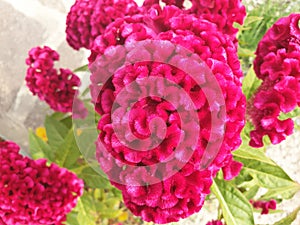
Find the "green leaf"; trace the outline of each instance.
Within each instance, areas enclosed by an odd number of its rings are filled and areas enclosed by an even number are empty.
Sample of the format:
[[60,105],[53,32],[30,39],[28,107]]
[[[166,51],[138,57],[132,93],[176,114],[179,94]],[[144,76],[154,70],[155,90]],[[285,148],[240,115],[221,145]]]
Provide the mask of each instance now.
[[31,155],[33,159],[47,158],[48,160],[53,162],[54,160],[54,155],[52,150],[48,144],[37,136],[31,129],[29,132],[29,147]]
[[68,130],[66,126],[60,122],[48,116],[47,116],[45,120],[45,126],[47,134],[49,144],[51,148],[55,150],[55,151],[59,149],[59,148],[63,143],[65,138],[68,133]]
[[85,193],[83,196],[78,199],[78,202],[77,207],[78,211],[77,220],[80,225],[83,224],[95,225],[96,217],[96,215],[95,210],[96,212],[95,205],[93,199],[90,195]]
[[251,67],[248,71],[248,72],[243,80],[242,85],[242,90],[245,95],[247,99],[247,100],[251,98],[254,93],[260,85],[262,81],[259,79],[257,77],[254,71],[253,67]]
[[292,224],[292,222],[296,219],[297,215],[300,210],[300,207],[297,208],[291,213],[286,217],[275,223],[274,225],[288,225]]
[[245,197],[249,200],[254,198],[256,195],[259,189],[259,186],[258,185],[254,185],[254,186],[250,188],[250,189],[243,193]]
[[100,213],[101,218],[105,218],[112,219],[116,218],[122,214],[124,212],[121,210],[114,210],[107,208],[109,209],[103,209]]
[[223,215],[227,225],[254,225],[253,210],[251,205],[241,192],[229,183],[223,180],[215,179],[211,189],[214,194],[218,199],[222,209]]
[[71,212],[67,214],[67,218],[66,223],[68,225],[82,225],[80,224],[79,224],[77,219],[78,215],[78,213],[72,212]]
[[258,158],[255,154],[250,154],[246,151],[238,150],[233,153],[235,160],[239,161],[239,162],[243,163],[243,170],[246,170],[251,176],[257,180],[258,184],[262,187],[270,189],[284,187],[288,187],[297,184],[284,172],[285,171],[265,156],[264,158],[261,154]]
[[256,16],[247,16],[244,23],[244,26],[247,26],[255,22],[261,21],[263,18],[264,17]]
[[300,107],[297,107],[297,108],[292,111],[293,112],[285,113],[281,113],[279,118],[282,120],[288,119],[289,118],[293,118],[300,117]]
[[56,151],[56,161],[58,164],[59,165],[66,168],[69,168],[76,163],[80,155],[81,155],[76,143],[75,136],[74,138],[74,133],[73,129],[70,129],[68,133],[63,142]]
[[103,189],[112,187],[111,186],[109,180],[105,177],[96,172],[93,168],[89,167],[85,168],[78,174],[79,178],[83,179],[87,186],[91,188],[101,188]]
[[79,67],[72,71],[75,73],[78,72],[85,72],[89,71],[88,64],[85,65],[80,67]]
[[253,51],[246,48],[240,47],[238,49],[238,56],[241,57],[254,57],[255,55]]
[[274,199],[279,201],[283,199],[291,199],[300,189],[300,185],[296,183],[294,183],[289,186],[285,186],[271,189],[266,192],[262,197],[261,195],[261,199],[266,200]]
[[275,166],[276,166],[275,162],[274,162],[264,154],[266,153],[261,149],[256,149],[249,147],[246,148],[248,149],[241,149],[241,148],[235,151],[233,151],[233,155],[236,157],[246,159],[253,160],[261,162]]

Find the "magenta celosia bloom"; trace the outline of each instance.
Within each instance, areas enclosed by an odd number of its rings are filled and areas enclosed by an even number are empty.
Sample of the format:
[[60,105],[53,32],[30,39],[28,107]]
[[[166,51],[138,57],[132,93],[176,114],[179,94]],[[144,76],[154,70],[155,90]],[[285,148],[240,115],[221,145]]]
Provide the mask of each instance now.
[[1,175],[0,180],[0,217],[4,224],[24,225],[22,224],[37,225],[44,224],[59,225],[66,220],[66,214],[70,212],[77,204],[77,199],[83,194],[83,181],[79,179],[76,175],[54,164],[47,166],[45,159],[35,160],[30,159],[19,154],[19,146],[12,142],[0,142],[0,171]]
[[300,18],[300,14],[291,14],[290,16],[279,19],[267,32],[258,45],[256,52],[256,57],[254,61],[254,67],[256,74],[263,82],[251,100],[248,109],[248,114],[255,128],[250,134],[251,138],[250,145],[254,147],[263,147],[262,137],[267,135],[273,144],[277,144],[284,140],[288,135],[292,134],[294,125],[292,119],[280,120],[279,117],[280,113],[286,113],[290,112],[300,105],[300,34],[298,24]]
[[205,225],[224,225],[226,224],[222,224],[224,223],[220,220],[213,220],[209,222]]
[[269,214],[269,211],[270,209],[275,210],[277,206],[277,204],[276,200],[272,199],[269,201],[256,201],[250,200],[250,202],[253,206],[254,208],[258,209],[262,209],[261,213],[262,215],[265,214]]
[[126,15],[132,15],[138,12],[138,7],[136,3],[132,0],[77,0],[71,8],[68,14],[66,24],[67,25],[66,30],[67,40],[70,46],[77,50],[82,47],[89,49],[91,48],[93,43],[94,39],[104,31],[105,27],[113,21]]
[[[225,34],[227,34],[231,37],[234,42],[236,42],[236,36],[238,29],[234,27],[234,23],[238,23],[238,24],[242,25],[246,16],[246,7],[242,4],[241,0],[204,0],[206,1],[198,0],[191,0],[191,8],[185,9],[183,2],[183,0],[164,0],[162,1],[168,5],[174,5],[182,9],[184,13],[191,14],[196,14],[198,18],[205,19],[216,24],[219,30]],[[148,0],[144,2],[144,7],[148,7],[148,8],[154,4],[158,4],[160,2],[156,0]]]
[[83,118],[87,115],[87,111],[84,107],[83,103],[77,98],[78,92],[78,88],[80,85],[80,80],[71,70],[67,69],[60,69],[59,72],[54,68],[54,61],[59,60],[59,54],[55,51],[46,46],[42,48],[38,47],[32,48],[29,52],[29,56],[26,60],[26,64],[30,67],[27,70],[26,78],[25,79],[28,87],[33,94],[38,96],[42,100],[46,102],[53,110],[65,113],[73,111],[73,118]]
[[[118,19],[107,27],[103,34],[96,38],[90,58],[92,100],[96,110],[101,116],[98,127],[101,131],[97,145],[97,158],[102,168],[114,185],[122,191],[126,206],[136,215],[140,216],[146,221],[153,221],[157,223],[166,223],[185,218],[201,209],[206,195],[209,194],[213,178],[219,170],[223,169],[225,179],[231,179],[239,174],[241,164],[233,161],[231,152],[241,144],[240,133],[244,125],[245,98],[241,91],[240,79],[242,75],[234,44],[231,39],[219,32],[217,26],[209,21],[185,14],[175,6],[167,6],[162,10],[157,6],[149,9],[148,14]],[[192,52],[207,64],[210,73],[204,71],[196,80],[173,64],[189,69],[189,60],[193,58]],[[204,154],[207,146],[222,139],[221,143],[215,156]],[[186,114],[194,110],[180,90],[191,98],[196,109],[196,117],[199,121],[192,119]],[[212,124],[213,114],[224,108],[224,115],[218,114],[224,120],[218,124]],[[183,64],[173,45],[185,47]],[[144,45],[140,45],[136,42],[145,40],[161,41],[158,45],[148,42]],[[216,80],[220,93],[211,86],[212,80],[209,74]],[[159,77],[173,82],[179,86],[168,85],[164,82],[159,82]],[[161,93],[163,97],[149,96],[151,89]],[[114,71],[118,67],[123,65],[124,59],[131,63]],[[207,98],[215,95],[213,105]],[[136,102],[136,96],[148,96]],[[145,83],[148,78],[156,81]],[[201,89],[198,83],[207,88]],[[166,124],[162,129],[160,123]],[[202,157],[207,164],[203,165]],[[120,140],[119,134],[125,139]],[[196,137],[197,143],[192,142]],[[159,122],[154,118],[161,118]],[[224,123],[225,129],[221,128]]]

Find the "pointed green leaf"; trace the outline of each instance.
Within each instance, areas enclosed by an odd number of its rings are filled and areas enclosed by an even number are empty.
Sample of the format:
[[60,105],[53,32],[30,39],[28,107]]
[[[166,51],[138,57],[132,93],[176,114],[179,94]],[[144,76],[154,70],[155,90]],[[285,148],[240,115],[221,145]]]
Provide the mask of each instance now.
[[211,189],[214,194],[218,199],[221,206],[223,215],[227,225],[254,225],[253,210],[251,205],[249,202],[241,192],[228,182],[223,180],[215,179]]
[[96,215],[95,210],[96,212],[95,206],[93,200],[89,194],[84,194],[83,196],[78,199],[78,203],[77,205],[78,211],[77,220],[79,224],[84,224],[95,225],[96,217]]
[[275,223],[274,225],[288,225],[292,224],[292,222],[296,219],[298,214],[300,210],[300,207],[297,208],[291,213],[286,217]]
[[242,90],[245,95],[247,99],[250,99],[254,93],[260,85],[262,81],[259,79],[257,77],[254,71],[253,67],[251,67],[248,71],[248,72],[243,80],[242,85]]
[[49,144],[51,148],[55,150],[59,149],[59,148],[64,141],[64,139],[68,133],[68,130],[66,126],[60,122],[48,116],[47,116],[45,120],[45,126],[47,134]]
[[93,168],[89,167],[88,167],[84,169],[83,169],[79,175],[78,173],[79,178],[83,179],[87,186],[91,188],[101,188],[103,189],[112,187],[111,186],[109,180],[105,177],[96,172]]
[[300,185],[296,183],[293,184],[289,186],[285,186],[271,189],[267,191],[267,193],[262,196],[261,199],[267,200],[274,199],[278,200],[287,199],[291,199],[299,190],[300,192]]
[[272,161],[271,162],[268,160],[261,157],[254,157],[242,154],[244,152],[238,151],[240,152],[233,152],[235,160],[239,161],[239,162],[243,163],[243,170],[247,171],[251,176],[255,178],[260,186],[266,188],[270,189],[283,187],[287,187],[293,185],[295,185],[295,182],[286,174],[282,168],[277,165]]
[[37,136],[31,129],[29,132],[29,146],[31,157],[34,159],[46,158],[47,159],[50,161],[53,161],[54,159],[54,153],[48,144]]
[[77,146],[76,141],[74,135],[73,129],[70,129],[68,133],[63,142],[56,151],[56,162],[61,166],[67,168],[69,168],[76,163],[80,155],[80,152]]
[[259,186],[257,185],[255,185],[252,187],[247,191],[243,193],[245,197],[249,200],[254,198],[256,195],[259,189]]
[[75,69],[76,70],[73,70],[74,73],[79,72],[85,72],[89,71],[88,64],[84,65]]

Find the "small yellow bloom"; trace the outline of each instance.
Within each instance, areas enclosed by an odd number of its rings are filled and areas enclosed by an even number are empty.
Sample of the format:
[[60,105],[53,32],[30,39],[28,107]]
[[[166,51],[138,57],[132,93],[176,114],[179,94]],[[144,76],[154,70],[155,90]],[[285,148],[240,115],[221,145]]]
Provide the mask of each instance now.
[[128,220],[128,213],[126,212],[124,212],[118,217],[118,221],[121,222]]
[[36,135],[44,141],[47,142],[48,140],[46,132],[46,129],[43,127],[39,127],[37,128],[36,129]]
[[80,136],[82,133],[83,132],[82,129],[78,128],[76,131],[77,136]]

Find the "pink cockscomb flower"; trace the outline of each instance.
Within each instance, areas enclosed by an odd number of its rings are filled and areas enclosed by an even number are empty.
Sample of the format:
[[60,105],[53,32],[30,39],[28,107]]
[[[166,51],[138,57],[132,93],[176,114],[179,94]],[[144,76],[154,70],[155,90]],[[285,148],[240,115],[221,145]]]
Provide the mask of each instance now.
[[105,27],[118,18],[121,18],[126,15],[133,15],[138,12],[138,7],[136,3],[132,0],[76,0],[69,13],[68,14],[66,24],[67,25],[66,30],[67,40],[70,46],[77,50],[82,47],[89,49],[91,48],[93,43],[94,39],[104,31]]
[[205,225],[224,225],[226,224],[222,224],[224,223],[220,220],[213,220],[209,222]]
[[[162,1],[168,5],[175,5],[183,10],[186,14],[195,14],[199,18],[205,19],[216,24],[219,30],[225,34],[230,36],[235,43],[237,41],[236,36],[238,29],[234,27],[234,23],[238,23],[238,24],[242,25],[246,16],[246,9],[241,0],[191,0],[191,4],[190,8],[186,9],[183,0],[164,0]],[[160,2],[156,0],[148,0],[144,2],[146,7],[152,3],[158,4]]]
[[269,201],[256,201],[250,200],[250,202],[253,206],[254,208],[258,209],[262,209],[261,213],[262,215],[265,214],[269,214],[269,211],[270,209],[275,210],[277,206],[277,204],[276,200],[272,199]]
[[44,224],[59,225],[66,220],[66,214],[70,212],[77,204],[77,199],[83,194],[83,181],[77,178],[77,176],[63,168],[58,167],[56,164],[46,165],[46,160],[42,159],[38,160],[33,160],[19,154],[19,146],[12,142],[7,141],[5,142],[0,142],[0,171],[1,175],[0,180],[0,217],[5,224],[9,224],[20,225],[24,224],[37,225]]
[[290,112],[300,105],[300,31],[298,24],[300,18],[300,14],[291,14],[290,16],[279,19],[267,32],[258,45],[256,52],[256,57],[254,61],[254,67],[256,74],[263,82],[251,100],[248,106],[248,114],[255,128],[250,134],[251,138],[250,145],[254,147],[263,147],[263,136],[267,135],[273,144],[277,144],[284,140],[288,135],[292,134],[294,125],[292,119],[280,120],[279,117],[281,113],[286,113]]
[[[240,133],[244,125],[245,105],[245,98],[241,91],[241,71],[234,44],[230,38],[218,31],[217,26],[209,21],[185,14],[175,6],[167,6],[162,10],[156,6],[149,9],[148,14],[118,19],[107,27],[103,34],[96,38],[90,58],[92,100],[96,110],[101,116],[98,127],[101,132],[97,141],[97,158],[102,168],[113,184],[122,191],[125,204],[135,215],[140,216],[146,221],[152,221],[158,223],[166,223],[185,218],[201,209],[206,195],[210,193],[213,178],[219,170],[223,169],[225,179],[229,180],[238,175],[242,164],[233,160],[231,152],[241,144]],[[200,68],[192,62],[198,57],[202,62]],[[191,76],[192,73],[201,73],[196,76]],[[196,117],[191,115],[194,110]]]
[[80,85],[80,80],[71,70],[67,69],[60,69],[59,72],[54,68],[54,62],[59,60],[59,55],[57,52],[46,46],[42,48],[38,47],[32,48],[29,52],[29,56],[26,60],[26,63],[28,66],[27,72],[25,80],[30,91],[44,101],[55,111],[63,112],[64,113],[73,111],[73,118],[83,118],[87,115],[87,111],[84,106],[82,102],[77,98],[78,92],[78,88]]

